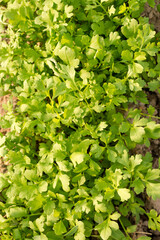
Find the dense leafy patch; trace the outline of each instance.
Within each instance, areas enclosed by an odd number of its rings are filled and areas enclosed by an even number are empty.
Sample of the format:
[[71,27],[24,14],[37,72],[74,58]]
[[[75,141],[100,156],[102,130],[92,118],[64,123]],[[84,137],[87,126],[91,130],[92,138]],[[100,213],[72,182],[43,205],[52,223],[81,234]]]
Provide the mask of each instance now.
[[[151,92],[157,90],[160,84],[159,67],[160,62],[159,43],[155,37],[155,32],[148,23],[148,19],[139,16],[146,1],[124,0],[36,0],[5,0],[0,3],[1,8],[0,28],[1,32],[0,59],[0,87],[2,95],[10,93],[18,99],[17,106],[14,111],[10,102],[6,107],[7,113],[1,120],[1,127],[12,129],[4,136],[0,135],[0,156],[5,160],[11,162],[6,173],[0,175],[0,231],[4,239],[49,240],[73,239],[77,240],[90,239],[98,234],[102,240],[123,239],[130,239],[129,234],[136,229],[128,219],[129,215],[135,217],[135,225],[139,220],[141,214],[147,214],[149,221],[149,228],[160,230],[160,218],[154,210],[149,213],[145,213],[140,195],[145,191],[149,197],[155,199],[160,197],[160,169],[152,169],[152,156],[148,152],[145,156],[139,155],[130,155],[130,151],[138,144],[144,144],[149,147],[149,138],[156,139],[160,137],[160,124],[156,124],[152,117],[155,110],[152,106],[148,107],[148,117],[142,117],[141,109],[131,109],[128,104],[140,101],[149,105],[144,89],[149,88]],[[148,4],[154,5],[152,0]]]

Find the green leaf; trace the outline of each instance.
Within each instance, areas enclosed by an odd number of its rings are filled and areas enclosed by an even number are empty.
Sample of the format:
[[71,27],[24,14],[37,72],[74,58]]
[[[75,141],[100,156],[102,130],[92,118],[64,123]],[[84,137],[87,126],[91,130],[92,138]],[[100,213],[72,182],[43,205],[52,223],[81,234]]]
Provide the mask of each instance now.
[[126,188],[119,188],[117,191],[119,196],[120,196],[122,202],[125,201],[126,201],[131,197],[130,190]]
[[24,50],[24,53],[28,60],[28,62],[35,62],[40,56],[34,49],[28,48]]
[[[122,26],[121,30],[123,35],[127,38],[131,38],[130,37],[134,39],[134,37],[136,33],[138,28],[138,24],[137,20],[132,18],[133,19],[127,19],[127,21],[124,21],[124,26]],[[136,38],[135,41],[136,43]]]
[[48,183],[46,181],[42,181],[42,183],[41,181],[38,187],[38,189],[40,193],[45,192],[47,191],[48,187]]
[[83,68],[80,72],[80,76],[83,80],[83,83],[86,84],[89,82],[86,80],[90,78],[90,73],[84,69]]
[[116,162],[117,158],[117,154],[116,151],[111,150],[113,149],[108,149],[107,151],[108,155],[108,159],[112,162]]
[[148,195],[148,196],[152,197],[153,200],[157,200],[155,199],[160,198],[160,183],[155,183],[147,182],[146,187],[146,191]]
[[149,107],[147,109],[148,112],[151,116],[154,115],[155,111],[155,108],[151,105],[149,105]]
[[57,84],[55,89],[53,91],[53,99],[57,98],[57,97],[66,93],[66,84],[64,83],[61,83]]
[[72,10],[73,12],[73,6],[71,6],[65,5],[65,11],[67,18],[71,18],[73,15]]
[[101,0],[101,3],[105,2],[109,2],[111,0]]
[[85,155],[84,153],[78,152],[73,152],[70,157],[71,160],[75,168],[77,166],[75,165],[82,163],[84,161]]
[[104,44],[104,39],[98,35],[94,36],[93,36],[91,40],[90,48],[92,48],[96,50],[99,50],[103,48]]
[[78,226],[74,226],[71,230],[64,235],[64,236],[68,237],[66,236],[71,236],[75,234],[77,232],[78,228]]
[[145,118],[141,118],[140,120],[138,115],[137,114],[138,118],[137,120],[135,116],[134,121],[134,126],[136,127],[145,126],[148,122],[149,121]]
[[6,137],[5,136],[1,137],[0,135],[0,146],[2,146],[5,142]]
[[155,231],[156,229],[156,225],[154,221],[150,218],[149,217],[148,226],[148,227]]
[[[116,169],[114,173],[112,173],[112,177],[113,175],[112,180],[112,181],[117,188],[119,186],[121,181],[123,177],[122,175],[122,171],[120,169]],[[106,176],[107,174],[107,169],[106,171]],[[109,173],[109,170],[108,171]]]
[[121,215],[117,212],[113,213],[111,216],[110,214],[110,219],[114,220],[118,220]]
[[83,162],[79,164],[78,164],[73,171],[73,172],[77,173],[84,172],[87,168],[88,170],[88,166]]
[[50,215],[53,211],[55,208],[55,203],[52,201],[47,201],[46,205],[45,203],[43,210],[44,208],[44,212],[46,215]]
[[145,177],[146,180],[148,181],[157,180],[159,178],[160,174],[160,169],[149,169]]
[[[150,81],[148,84],[150,91],[154,91],[160,87],[160,81],[158,80],[159,81],[156,80],[152,80],[154,81]],[[152,77],[152,76],[151,75],[151,77]],[[155,77],[155,76],[154,75],[154,77]]]
[[105,109],[105,105],[99,104],[98,100],[97,102],[96,100],[95,105],[93,108],[97,113],[103,112]]
[[141,143],[145,134],[145,131],[143,127],[132,127],[130,131],[130,136],[131,140],[137,143]]
[[9,213],[10,217],[18,218],[25,217],[27,214],[27,209],[22,207],[12,207],[14,208],[10,208]]
[[33,237],[33,240],[48,240],[48,239],[45,234],[42,233],[41,235],[37,235]]
[[141,236],[143,237],[140,237],[136,240],[151,240],[151,237],[145,236]]
[[90,166],[89,164],[90,167],[87,171],[88,174],[92,176],[94,176],[98,175],[99,171],[100,173],[101,167],[100,168],[99,164],[92,160],[90,160]]
[[59,235],[57,235],[56,236],[55,231],[48,231],[46,235],[48,238],[48,240],[64,240],[64,237]]
[[133,66],[133,72],[136,73],[142,73],[143,71],[143,66],[142,65],[138,63],[134,63]]
[[63,222],[64,221],[60,221],[56,223],[55,222],[53,229],[54,227],[55,234],[58,235],[63,235],[61,234],[66,233],[67,230]]
[[101,122],[98,126],[98,130],[100,131],[102,131],[109,125],[105,123],[107,122]]
[[116,230],[112,229],[112,236],[114,240],[127,240],[127,239],[123,233],[119,230]]
[[85,230],[84,223],[81,221],[77,221],[76,219],[76,225],[78,226],[78,230],[74,236],[74,239],[77,240],[85,240],[85,235],[84,234]]
[[20,230],[17,228],[15,229],[13,229],[13,236],[15,240],[20,239],[22,239],[21,236]]
[[156,43],[152,42],[153,43],[149,42],[146,47],[145,50],[150,56],[155,56],[157,52],[157,47],[156,49],[155,44]]
[[58,164],[60,170],[66,172],[70,171],[72,167],[70,163],[67,161],[63,161],[59,158],[60,159],[56,159],[56,163]]
[[147,0],[148,3],[150,7],[154,8],[155,4],[155,1],[153,0]]
[[59,176],[60,182],[61,180],[63,190],[67,192],[71,191],[70,190],[69,183],[70,183],[70,179],[68,175],[64,174],[60,174]]
[[158,214],[156,210],[152,209],[151,209],[149,214],[148,215],[153,218],[156,218]]
[[115,13],[116,9],[115,10],[114,5],[112,5],[108,10],[109,16],[110,16]]
[[[93,156],[97,159],[98,158],[102,155],[102,153],[104,150],[104,148],[95,143],[95,144],[92,145],[90,151]],[[105,142],[105,139],[104,140]]]
[[160,4],[157,5],[157,9],[160,13]]
[[54,52],[55,55],[60,57],[63,61],[65,63],[70,65],[71,66],[76,67],[74,68],[78,67],[79,61],[80,60],[75,58],[75,54],[74,50],[70,48],[67,46],[65,46],[61,48],[61,46],[62,45],[58,44],[55,49]]
[[127,232],[130,233],[134,233],[136,231],[137,227],[137,225],[132,225],[128,227],[127,228]]
[[142,181],[143,180],[137,179],[136,178],[131,186],[134,187],[134,190],[136,194],[139,194],[143,192],[145,187]]
[[39,232],[44,232],[44,226],[45,224],[44,220],[45,222],[45,217],[43,216],[41,216],[35,220],[36,225],[38,228]]
[[91,237],[91,236],[93,229],[93,225],[90,221],[84,220],[83,223],[84,221],[85,230],[84,235],[85,233],[85,237]]
[[34,212],[39,209],[43,206],[43,200],[44,200],[42,196],[40,195],[35,196],[37,197],[31,198],[33,199],[29,201],[28,204],[27,204],[30,209],[30,211],[33,211]]
[[113,229],[118,230],[119,228],[118,223],[114,221],[110,221],[109,224],[110,228]]
[[127,50],[123,50],[121,54],[123,60],[126,61],[131,61],[133,58],[133,53],[131,51]]
[[122,123],[119,127],[119,131],[123,133],[126,133],[129,129],[130,128],[130,124],[127,122],[122,122]]
[[143,66],[141,64],[137,63],[133,63],[133,65],[130,64],[128,67],[128,77],[137,77],[138,75],[139,74],[143,72]]
[[17,24],[21,21],[21,17],[18,13],[17,9],[9,9],[11,10],[7,10],[5,16],[6,14],[6,16],[12,23],[16,25]]
[[134,55],[134,60],[141,61],[142,61],[146,59],[146,55],[145,52],[135,52]]
[[25,178],[28,180],[33,181],[37,178],[37,174],[36,170],[32,169],[26,169],[25,173],[24,174]]
[[149,122],[145,128],[145,131],[148,137],[151,138],[156,139],[160,138],[160,124],[156,124],[154,121],[150,121],[152,122]]
[[5,188],[9,186],[9,183],[8,182],[4,177],[0,176],[0,192]]
[[140,154],[136,154],[134,158],[134,156],[131,156],[129,160],[130,160],[131,164],[132,171],[136,166],[140,165],[143,160],[142,159],[142,155]]
[[116,40],[119,40],[120,38],[119,34],[117,33],[119,32],[111,32],[109,36],[109,39],[112,44],[116,42]]
[[112,231],[111,233],[111,229],[108,225],[107,220],[102,223],[96,226],[95,229],[99,232],[101,237],[103,240],[107,240],[111,235]]
[[126,12],[127,8],[125,3],[122,3],[124,4],[119,7],[119,11],[118,14],[122,14],[122,13]]
[[98,213],[96,212],[94,216],[94,221],[97,223],[102,223],[104,220],[102,214],[103,213]]
[[0,146],[0,157],[6,157],[4,156],[8,153],[7,152],[6,146],[2,146],[1,148]]
[[75,114],[77,118],[81,118],[81,116],[83,112],[83,111],[80,107],[76,107],[74,110],[74,114]]
[[107,188],[106,181],[101,178],[97,179],[95,182],[95,187],[100,191],[108,189]]

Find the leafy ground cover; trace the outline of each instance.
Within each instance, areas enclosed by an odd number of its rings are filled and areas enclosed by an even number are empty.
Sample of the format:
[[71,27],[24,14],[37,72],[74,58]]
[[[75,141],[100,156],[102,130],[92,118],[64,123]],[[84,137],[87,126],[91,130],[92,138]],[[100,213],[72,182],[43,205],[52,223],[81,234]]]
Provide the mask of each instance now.
[[[141,102],[149,105],[146,94],[146,90],[154,91],[159,90],[160,82],[159,70],[160,61],[159,48],[160,44],[158,34],[151,28],[147,18],[140,17],[145,1],[85,0],[59,0],[31,1],[7,0],[1,1],[0,28],[1,33],[0,60],[0,91],[2,95],[11,93],[17,100],[17,107],[13,110],[11,102],[6,105],[7,113],[1,119],[1,128],[10,128],[10,132],[0,136],[0,155],[4,160],[10,162],[6,173],[0,174],[0,227],[1,239],[68,240],[98,239],[111,240],[133,239],[130,234],[134,232],[142,214],[148,218],[148,228],[160,231],[160,217],[154,209],[149,212],[145,211],[141,195],[145,193],[153,199],[160,198],[160,168],[152,169],[152,155],[148,152],[144,157],[140,154],[130,154],[137,144],[143,144],[148,148],[150,144],[150,139],[158,139],[160,135],[160,125],[152,118],[156,108],[148,106],[146,115],[138,108],[131,108],[129,104]],[[147,2],[153,7],[155,2],[151,0]],[[151,240],[149,236],[140,239]]]

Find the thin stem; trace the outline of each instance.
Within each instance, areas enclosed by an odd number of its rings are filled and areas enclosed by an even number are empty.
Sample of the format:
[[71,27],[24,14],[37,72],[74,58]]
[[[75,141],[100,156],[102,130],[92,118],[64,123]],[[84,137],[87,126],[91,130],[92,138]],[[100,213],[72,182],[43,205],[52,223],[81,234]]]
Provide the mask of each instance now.
[[91,235],[91,237],[98,238],[100,239],[101,237],[98,235]]
[[142,115],[147,116],[153,118],[160,119],[160,117],[156,116],[148,115],[150,114],[140,113]]
[[106,66],[108,67],[98,69],[101,71],[103,71],[107,69],[111,67]]
[[99,6],[103,9],[106,14],[107,16],[108,14],[108,13],[102,4],[98,1],[97,0],[98,6]]
[[134,232],[137,234],[143,234],[148,235],[152,235],[152,233],[144,232]]
[[[141,113],[140,112],[141,115],[153,118],[160,119],[160,117],[156,116],[153,116],[149,114]],[[120,110],[129,111],[129,109],[128,108],[124,109],[126,108],[120,108]]]
[[129,240],[133,240],[132,239],[129,235],[122,222],[120,218],[119,217],[119,221],[123,229]]

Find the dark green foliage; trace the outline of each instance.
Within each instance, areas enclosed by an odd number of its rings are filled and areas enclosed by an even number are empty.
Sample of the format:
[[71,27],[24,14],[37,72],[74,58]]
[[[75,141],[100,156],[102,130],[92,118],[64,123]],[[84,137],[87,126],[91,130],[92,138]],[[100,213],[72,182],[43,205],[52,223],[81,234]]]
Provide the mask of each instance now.
[[[144,157],[140,155],[130,156],[129,151],[139,144],[144,144],[149,147],[149,138],[156,139],[160,137],[160,124],[156,124],[152,119],[153,107],[148,108],[148,117],[142,117],[140,109],[129,108],[129,103],[135,103],[139,101],[149,104],[143,89],[148,88],[152,91],[159,88],[159,44],[155,37],[155,33],[148,23],[147,19],[139,16],[146,1],[124,0],[117,1],[111,0],[39,0],[35,1],[19,0],[1,1],[0,29],[1,33],[0,58],[0,91],[2,95],[10,93],[18,99],[16,110],[12,111],[12,103],[5,106],[8,112],[1,120],[1,127],[12,129],[4,137],[1,133],[0,142],[0,156],[6,161],[10,161],[7,172],[0,175],[0,230],[3,239],[50,240],[73,239],[78,240],[91,239],[91,236],[98,232],[101,239],[108,240],[130,239],[129,234],[136,229],[127,219],[128,215],[135,217],[137,224],[141,214],[147,214],[150,228],[159,230],[159,218],[155,212],[145,213],[144,204],[140,198],[140,194],[146,191],[149,197],[155,199],[160,197],[160,169],[152,169],[152,157],[148,152]],[[152,1],[148,1],[150,5],[154,5]]]

